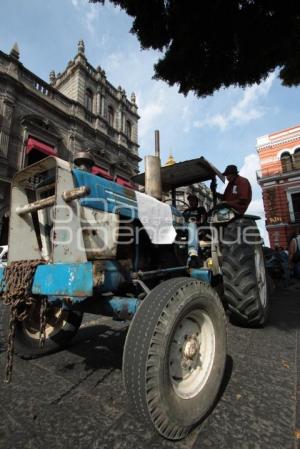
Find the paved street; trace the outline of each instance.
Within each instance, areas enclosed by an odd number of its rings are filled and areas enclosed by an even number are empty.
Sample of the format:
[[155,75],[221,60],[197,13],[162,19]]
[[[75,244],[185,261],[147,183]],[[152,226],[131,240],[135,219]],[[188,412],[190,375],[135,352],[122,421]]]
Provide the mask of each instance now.
[[[300,387],[299,379],[297,384],[297,365],[299,374],[300,362],[296,352],[300,342],[300,288],[292,287],[286,290],[277,290],[273,296],[270,322],[265,329],[245,329],[229,325],[229,353],[223,395],[211,416],[184,441],[174,443],[164,440],[138,422],[128,411],[121,375],[122,348],[125,336],[125,330],[122,324],[100,319],[96,316],[88,315],[71,347],[61,352],[30,361],[15,358],[13,381],[11,385],[0,384],[1,405],[0,414],[0,449],[69,449],[156,449],[160,448],[197,449],[290,449],[298,447],[295,433],[300,427],[300,411],[296,409],[298,391]],[[1,370],[3,374],[4,358],[3,352],[0,356]]]

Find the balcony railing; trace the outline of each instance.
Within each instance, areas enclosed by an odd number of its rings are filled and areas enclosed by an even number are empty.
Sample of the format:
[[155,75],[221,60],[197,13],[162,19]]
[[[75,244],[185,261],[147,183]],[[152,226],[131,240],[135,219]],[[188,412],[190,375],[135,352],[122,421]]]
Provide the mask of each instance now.
[[256,171],[256,175],[258,180],[265,178],[277,177],[287,175],[285,174],[290,174],[292,175],[297,173],[298,171],[300,175],[300,161],[296,161],[286,166],[285,165],[279,166],[278,165],[273,167],[271,166],[265,169],[261,169]]

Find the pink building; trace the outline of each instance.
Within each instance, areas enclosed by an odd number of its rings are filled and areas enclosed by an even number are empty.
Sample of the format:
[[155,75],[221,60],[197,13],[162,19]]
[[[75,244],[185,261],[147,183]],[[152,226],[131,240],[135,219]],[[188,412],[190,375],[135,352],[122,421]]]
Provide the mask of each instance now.
[[260,160],[261,168],[257,174],[258,182],[262,189],[264,206],[266,218],[266,227],[269,234],[270,244],[273,248],[277,245],[286,248],[291,237],[300,225],[300,125],[257,138],[257,149]]

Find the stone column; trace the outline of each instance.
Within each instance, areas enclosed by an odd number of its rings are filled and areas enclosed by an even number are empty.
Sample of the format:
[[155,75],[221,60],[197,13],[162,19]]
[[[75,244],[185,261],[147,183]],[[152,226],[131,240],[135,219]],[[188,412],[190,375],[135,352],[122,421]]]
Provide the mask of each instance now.
[[102,92],[101,97],[101,116],[104,117],[105,117],[105,96]]
[[132,134],[131,138],[133,142],[137,144],[138,142],[138,122],[136,119],[133,123],[132,121]]
[[73,156],[75,153],[75,147],[76,133],[76,129],[75,127],[71,127],[69,131],[68,140],[68,161],[73,161]]
[[96,115],[100,115],[101,101],[101,94],[99,89],[97,89],[95,97],[95,105],[94,112]]
[[122,131],[122,107],[123,106],[119,105],[116,111],[116,128],[118,131]]
[[3,101],[0,113],[1,118],[2,118],[1,122],[0,131],[0,157],[7,159],[8,153],[9,139],[10,135],[13,116],[14,104],[10,99],[5,98]]
[[18,164],[20,168],[21,169],[25,167],[26,154],[26,150],[25,145],[28,138],[28,130],[27,126],[24,126],[23,131],[22,145],[22,149],[20,153],[19,161],[19,164]]

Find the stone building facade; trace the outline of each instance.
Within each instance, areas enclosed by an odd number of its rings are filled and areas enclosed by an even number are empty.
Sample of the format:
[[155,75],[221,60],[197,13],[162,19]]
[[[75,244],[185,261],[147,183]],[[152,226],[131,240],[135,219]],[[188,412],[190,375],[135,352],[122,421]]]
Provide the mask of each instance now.
[[261,168],[257,174],[258,181],[262,189],[263,195],[264,208],[266,217],[266,227],[269,234],[271,248],[272,247],[280,246],[286,249],[290,240],[293,235],[300,226],[300,125],[271,134],[257,138],[257,149],[260,160]]
[[99,67],[95,68],[86,60],[84,42],[80,40],[75,58],[70,61],[63,73],[51,72],[49,83],[44,81],[24,67],[20,60],[19,50],[16,43],[9,55],[0,51],[0,229],[0,243],[5,243],[7,236],[7,225],[9,206],[10,181],[16,171],[49,155],[55,155],[69,161],[73,160],[74,154],[81,150],[89,151],[95,160],[94,173],[130,187],[130,178],[137,173],[140,159],[138,155],[138,110],[134,94],[128,99],[125,92],[121,87],[115,88],[107,79],[104,71]]

